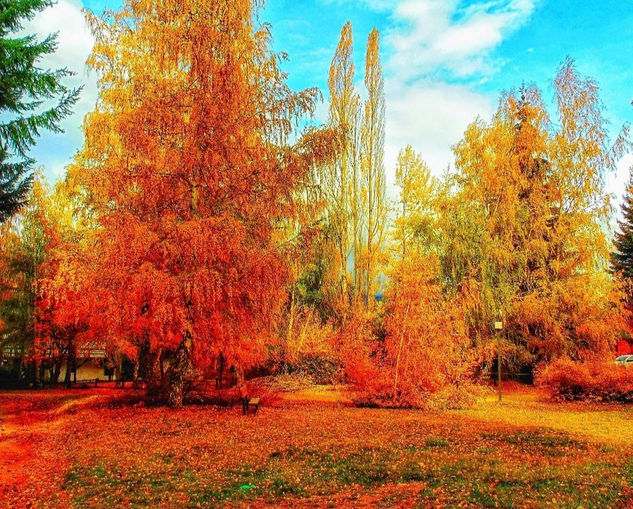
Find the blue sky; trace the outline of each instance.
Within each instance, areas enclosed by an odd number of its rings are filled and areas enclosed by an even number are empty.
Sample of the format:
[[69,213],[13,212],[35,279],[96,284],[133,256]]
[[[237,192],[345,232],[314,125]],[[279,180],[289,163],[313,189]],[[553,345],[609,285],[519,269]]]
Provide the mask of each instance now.
[[[451,146],[459,140],[466,126],[479,115],[486,119],[494,109],[500,91],[535,81],[549,101],[552,97],[551,82],[558,65],[568,55],[574,58],[581,73],[594,77],[601,85],[601,94],[614,134],[624,122],[633,122],[633,36],[633,3],[629,0],[411,0],[269,0],[259,18],[272,24],[275,49],[287,51],[290,61],[285,64],[291,86],[296,89],[317,86],[327,95],[327,71],[343,24],[349,19],[353,24],[358,83],[360,88],[366,39],[373,26],[381,32],[383,66],[385,70],[387,111],[386,164],[388,179],[392,180],[397,151],[409,143],[422,154],[434,172],[439,173],[451,162]],[[83,64],[93,41],[83,22],[81,7],[87,7],[97,13],[122,6],[120,0],[59,0],[58,4],[37,18],[27,29],[43,33],[59,31],[60,45],[58,53],[47,65],[65,65],[77,72],[74,83],[86,86],[76,114],[65,121],[65,135],[44,135],[33,154],[52,181],[61,178],[66,164],[82,143],[81,118],[93,107],[96,94],[95,75],[87,72]],[[621,160],[618,172],[607,178],[607,189],[619,197],[628,178],[628,167],[633,164],[633,154]],[[316,123],[326,119],[327,108],[325,104],[318,109]]]

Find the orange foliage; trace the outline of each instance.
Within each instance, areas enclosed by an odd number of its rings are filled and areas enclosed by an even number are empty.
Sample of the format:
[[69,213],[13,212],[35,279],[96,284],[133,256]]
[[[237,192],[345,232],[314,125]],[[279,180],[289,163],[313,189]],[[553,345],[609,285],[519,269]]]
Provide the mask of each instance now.
[[177,388],[173,403],[180,404],[184,379],[191,377],[191,363],[203,369],[220,351],[229,362],[247,366],[263,356],[284,296],[287,270],[279,224],[294,213],[292,192],[322,147],[303,141],[296,149],[285,143],[298,116],[313,109],[317,90],[291,93],[278,66],[279,57],[268,50],[268,32],[253,25],[254,3],[250,0],[209,2],[170,0],[162,2],[128,1],[121,12],[108,19],[90,18],[97,41],[89,63],[100,75],[100,99],[96,110],[85,118],[86,145],[70,171],[98,221],[86,247],[98,251],[91,276],[91,286],[101,309],[92,317],[115,336],[156,357],[172,357],[170,385]]
[[423,407],[431,405],[448,406],[460,406],[468,400],[473,372],[476,365],[476,352],[467,333],[463,297],[452,297],[445,292],[437,278],[437,259],[430,255],[411,258],[400,263],[391,280],[381,324],[377,324],[370,314],[356,313],[344,331],[349,335],[343,355],[348,376],[359,384],[368,394],[365,402],[385,406],[406,406]]
[[575,362],[567,358],[561,358],[542,368],[539,372],[536,379],[538,384],[552,389],[554,396],[560,399],[571,400],[608,401],[623,402],[633,402],[633,370],[628,366],[617,365],[612,362],[604,361]]
[[432,255],[419,257],[413,257],[400,265],[393,277],[387,299],[387,312],[384,325],[386,334],[385,345],[392,381],[393,396],[420,405],[431,395],[438,399],[442,391],[451,387],[462,387],[466,393],[474,368],[475,352],[467,332],[462,299],[447,294],[438,279],[438,260]]
[[530,351],[537,352],[542,359],[551,360],[560,357],[570,357],[574,359],[590,359],[599,354],[614,352],[617,339],[622,331],[627,329],[627,319],[629,313],[622,304],[625,295],[620,285],[614,282],[609,274],[599,272],[579,275],[577,277],[555,282],[550,287],[526,296],[515,308],[514,317]]
[[377,333],[375,313],[358,307],[347,315],[339,331],[336,341],[340,358],[344,364],[346,378],[350,381],[356,383],[365,391],[371,395],[383,393],[387,388],[387,382],[382,369],[384,353],[380,342],[376,340]]

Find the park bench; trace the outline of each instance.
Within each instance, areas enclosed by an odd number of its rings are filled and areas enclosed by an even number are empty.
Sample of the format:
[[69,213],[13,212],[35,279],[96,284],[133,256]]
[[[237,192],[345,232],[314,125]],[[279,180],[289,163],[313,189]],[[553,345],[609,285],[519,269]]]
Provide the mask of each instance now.
[[255,397],[248,400],[247,406],[247,410],[251,408],[253,408],[253,413],[256,413],[259,407],[260,402],[260,398],[259,397]]
[[245,416],[252,407],[254,415],[257,411],[260,403],[260,397],[249,398],[245,384],[240,387],[240,396],[242,403],[242,407],[243,413]]
[[96,379],[90,379],[78,380],[71,382],[74,384],[80,387],[84,387],[86,388],[90,385],[94,384],[95,389],[97,387],[100,380],[99,378],[94,378]]

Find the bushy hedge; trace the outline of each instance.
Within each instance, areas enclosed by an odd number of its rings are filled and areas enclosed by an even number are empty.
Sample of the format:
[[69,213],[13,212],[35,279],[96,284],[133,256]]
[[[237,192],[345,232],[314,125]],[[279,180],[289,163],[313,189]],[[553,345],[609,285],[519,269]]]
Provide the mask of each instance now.
[[555,398],[571,401],[576,400],[615,402],[633,402],[633,366],[627,366],[617,365],[612,362],[577,362],[567,359],[560,359],[540,369],[537,374],[536,379],[537,384],[551,389]]

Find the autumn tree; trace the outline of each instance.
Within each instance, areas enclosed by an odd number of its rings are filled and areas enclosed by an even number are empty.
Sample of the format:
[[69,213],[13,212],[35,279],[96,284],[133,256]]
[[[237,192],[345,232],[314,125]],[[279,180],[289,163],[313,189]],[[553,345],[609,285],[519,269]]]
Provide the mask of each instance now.
[[604,172],[614,167],[614,158],[624,146],[623,137],[610,146],[595,83],[579,76],[571,61],[565,61],[555,79],[559,126],[550,121],[538,90],[533,87],[523,87],[519,92],[504,95],[497,112],[489,124],[478,121],[471,125],[455,150],[457,172],[454,178],[457,190],[442,217],[443,238],[447,239],[442,264],[445,277],[455,289],[468,285],[478,293],[477,305],[469,315],[471,331],[485,341],[491,332],[491,325],[500,310],[504,313],[509,340],[504,348],[504,357],[510,365],[517,367],[565,355],[576,357],[607,351],[618,328],[619,312],[616,289],[605,271],[608,251],[603,229],[609,209],[603,183]]
[[[0,110],[2,117],[0,124],[0,223],[5,221],[23,205],[32,182],[33,159],[27,155],[43,129],[61,133],[60,121],[70,113],[79,96],[79,90],[71,90],[63,85],[63,79],[71,74],[67,69],[43,70],[37,67],[42,58],[53,53],[56,48],[56,35],[51,35],[39,41],[35,35],[23,36],[11,36],[23,28],[24,22],[30,20],[39,12],[54,4],[53,0],[7,0],[0,3]],[[44,105],[52,100],[57,101],[51,106]]]
[[364,80],[367,91],[367,99],[361,104],[360,96],[354,86],[355,68],[353,60],[353,39],[351,22],[342,28],[340,39],[331,64],[328,82],[330,95],[330,108],[329,125],[339,133],[339,150],[335,162],[324,169],[320,182],[326,202],[326,217],[338,251],[340,279],[341,309],[346,310],[351,304],[365,299],[367,305],[369,296],[375,289],[377,273],[376,269],[384,239],[387,209],[386,200],[386,181],[383,162],[385,121],[384,83],[379,52],[379,35],[377,30],[373,30],[368,39]]
[[[521,309],[527,316],[519,315],[526,326],[529,345],[548,359],[564,354],[577,359],[591,354],[611,351],[622,327],[621,293],[607,272],[610,251],[604,227],[612,210],[604,186],[606,172],[615,170],[617,159],[630,147],[626,126],[613,142],[610,140],[597,82],[579,75],[572,60],[568,59],[561,66],[554,80],[559,127],[553,134],[550,148],[551,173],[549,181],[548,253],[546,260],[548,284],[541,286]],[[556,313],[548,313],[547,308],[556,309]]]
[[50,191],[40,175],[34,182],[25,205],[19,215],[2,224],[2,234],[0,238],[0,252],[2,272],[0,276],[1,291],[0,310],[0,350],[13,352],[18,361],[14,369],[14,380],[39,382],[39,352],[36,345],[37,319],[36,308],[39,300],[43,268],[50,247],[53,226],[50,215]]
[[391,401],[399,404],[422,407],[431,404],[446,406],[458,406],[463,403],[478,359],[467,330],[464,314],[466,306],[463,295],[452,295],[443,287],[436,254],[412,252],[406,260],[399,263],[397,268],[391,275],[387,292],[387,307],[385,315],[385,354],[386,372],[391,375],[385,391]]
[[64,381],[69,389],[72,382],[71,376],[90,358],[79,355],[87,350],[102,349],[105,344],[106,334],[97,327],[90,328],[89,316],[95,303],[96,292],[92,284],[91,271],[100,252],[86,244],[87,232],[95,226],[88,216],[84,204],[64,180],[56,184],[49,197],[46,210],[48,218],[47,255],[41,266],[38,284],[38,296],[35,311],[36,322],[35,339],[49,370],[51,382],[57,382],[63,366],[65,370]]
[[404,261],[411,252],[420,254],[431,251],[436,245],[435,237],[437,232],[436,217],[440,187],[439,183],[436,178],[432,176],[430,170],[424,162],[420,154],[417,154],[410,145],[400,151],[397,162],[396,171],[396,184],[399,189],[399,200],[396,210],[396,217],[393,229],[394,250],[396,254],[396,260]]
[[94,277],[107,303],[93,319],[107,323],[120,340],[133,345],[145,363],[144,378],[152,386],[167,384],[169,405],[179,406],[196,369],[203,369],[219,353],[241,371],[263,356],[282,303],[287,273],[283,221],[294,212],[292,194],[313,156],[309,143],[291,147],[287,141],[297,118],[314,107],[317,90],[294,93],[287,88],[277,55],[270,52],[268,30],[254,25],[255,4],[250,0],[203,2],[195,0],[128,1],[119,13],[102,19],[89,15],[97,43],[89,63],[99,74],[99,100],[96,109],[85,120],[85,145],[69,175],[84,187],[87,204],[99,217],[91,242],[101,251]]
[[[353,62],[353,36],[351,23],[349,21],[343,28],[330,68],[328,82],[330,96],[329,125],[340,133],[339,155],[334,162],[326,167],[322,182],[327,202],[327,219],[334,237],[338,252],[341,304],[344,310],[349,304],[350,293],[359,287],[360,273],[356,267],[361,251],[361,200],[358,138],[359,134],[360,98],[354,87],[355,66]],[[353,289],[349,289],[349,283],[353,281],[349,274],[350,256],[354,262]]]
[[364,105],[364,112],[361,132],[362,146],[361,160],[366,233],[366,241],[363,254],[365,262],[363,265],[364,273],[363,291],[367,307],[373,302],[377,272],[376,268],[379,254],[384,240],[387,217],[386,190],[386,181],[384,165],[385,113],[384,82],[379,50],[379,33],[375,28],[369,35],[366,54],[365,77],[365,84],[367,91],[367,98]]
[[340,132],[330,127],[311,128],[303,134],[298,144],[305,154],[313,154],[308,171],[294,192],[293,198],[298,213],[287,220],[286,244],[290,247],[285,250],[290,268],[290,276],[288,284],[288,302],[283,313],[284,317],[279,345],[271,351],[271,357],[283,367],[289,364],[300,362],[302,357],[325,354],[331,344],[331,322],[340,310],[339,271],[337,252],[332,226],[327,220],[327,207],[326,190],[323,184],[323,167],[333,165],[337,157],[341,139]]
[[[437,236],[439,210],[443,188],[411,145],[399,152],[395,183],[399,186],[399,202],[396,206],[396,216],[391,233],[391,255],[388,267],[384,306],[379,306],[380,324],[371,348],[365,348],[364,371],[370,373],[369,377],[359,377],[359,383],[371,394],[367,396],[373,403],[390,406],[458,406],[464,403],[477,357],[468,333],[466,318],[468,295],[453,291],[445,285],[439,263],[440,245]],[[359,344],[363,345],[366,341],[358,337]]]

